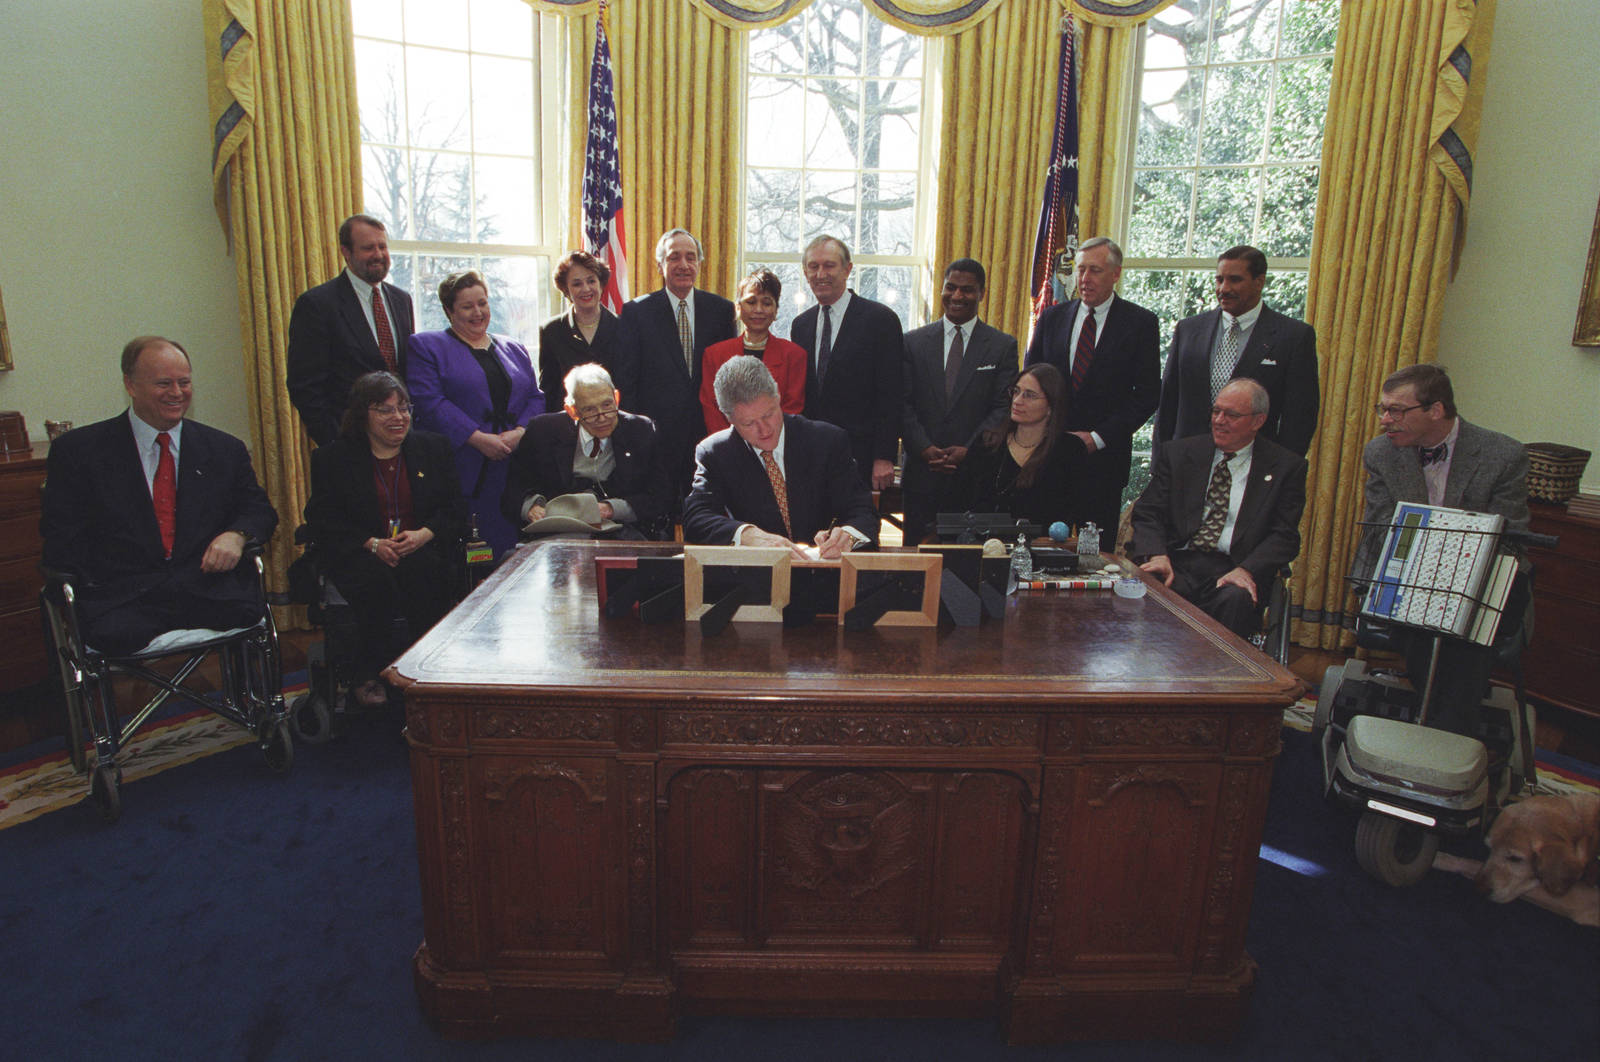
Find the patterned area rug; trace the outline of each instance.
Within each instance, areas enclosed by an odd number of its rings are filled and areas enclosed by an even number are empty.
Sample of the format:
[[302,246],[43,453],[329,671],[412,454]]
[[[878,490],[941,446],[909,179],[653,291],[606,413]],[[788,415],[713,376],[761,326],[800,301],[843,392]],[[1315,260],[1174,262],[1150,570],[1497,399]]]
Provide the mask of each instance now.
[[[204,709],[197,708],[146,726],[120,752],[118,758],[124,782],[140,779],[254,741],[251,732]],[[76,774],[64,749],[0,770],[0,829],[11,827],[58,809],[79,803],[89,795],[90,773]],[[287,700],[305,691],[304,682],[283,691]],[[93,749],[89,750],[89,764],[91,773],[95,762]]]

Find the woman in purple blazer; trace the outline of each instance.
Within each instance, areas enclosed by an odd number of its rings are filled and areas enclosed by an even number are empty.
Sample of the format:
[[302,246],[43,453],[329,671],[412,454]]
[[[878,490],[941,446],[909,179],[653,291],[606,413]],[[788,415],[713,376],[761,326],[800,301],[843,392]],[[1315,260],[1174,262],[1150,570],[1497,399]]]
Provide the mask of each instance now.
[[543,399],[529,353],[520,342],[489,332],[491,314],[486,283],[477,271],[468,271],[449,275],[439,286],[439,298],[451,325],[447,330],[417,333],[408,342],[407,380],[415,408],[416,427],[446,436],[455,448],[457,469],[469,513],[474,514],[479,533],[497,554],[517,544],[517,529],[501,515],[499,502],[506,480],[507,460],[521,440],[527,421],[543,411]]

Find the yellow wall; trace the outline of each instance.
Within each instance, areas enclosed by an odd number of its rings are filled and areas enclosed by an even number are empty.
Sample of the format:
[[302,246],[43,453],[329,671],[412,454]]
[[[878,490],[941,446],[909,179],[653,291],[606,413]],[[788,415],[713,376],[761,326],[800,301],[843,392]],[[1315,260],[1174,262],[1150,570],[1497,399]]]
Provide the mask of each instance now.
[[203,34],[199,3],[190,0],[6,0],[0,27],[0,281],[16,369],[0,373],[0,408],[23,411],[33,440],[43,440],[45,417],[84,424],[114,414],[126,406],[117,361],[123,342],[140,333],[160,333],[179,340],[191,352],[196,381],[195,417],[248,439],[247,404],[242,379],[235,273],[212,203]]
[[[204,53],[199,5],[190,0],[7,0],[0,42],[0,280],[18,368],[0,375],[0,409],[22,410],[36,439],[46,416],[85,422],[112,414],[124,405],[115,359],[123,341],[140,332],[163,332],[183,341],[195,357],[198,418],[245,437],[249,435],[240,361],[234,270],[211,204]],[[1500,0],[1468,239],[1460,273],[1446,301],[1439,360],[1452,369],[1466,416],[1528,441],[1551,439],[1600,452],[1600,351],[1570,346],[1577,294],[1600,190],[1600,70],[1594,60],[1591,0]],[[1600,491],[1599,456],[1586,474],[1586,490]]]
[[1467,238],[1459,272],[1445,299],[1438,359],[1450,372],[1464,417],[1527,442],[1552,441],[1594,451],[1582,489],[1600,494],[1600,348],[1578,348],[1571,344],[1579,290],[1600,196],[1600,55],[1594,43],[1594,0],[1501,0],[1498,6]]

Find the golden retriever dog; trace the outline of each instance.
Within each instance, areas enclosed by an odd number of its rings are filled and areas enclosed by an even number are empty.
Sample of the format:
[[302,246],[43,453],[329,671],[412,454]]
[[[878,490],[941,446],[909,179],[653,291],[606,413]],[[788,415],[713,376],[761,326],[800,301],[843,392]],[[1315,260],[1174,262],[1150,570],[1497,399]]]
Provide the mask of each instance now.
[[1506,903],[1521,896],[1584,925],[1600,926],[1600,888],[1597,884],[1597,856],[1600,852],[1600,794],[1578,794],[1566,796],[1534,796],[1509,805],[1497,816],[1486,839],[1491,853],[1474,878],[1479,891],[1496,903]]

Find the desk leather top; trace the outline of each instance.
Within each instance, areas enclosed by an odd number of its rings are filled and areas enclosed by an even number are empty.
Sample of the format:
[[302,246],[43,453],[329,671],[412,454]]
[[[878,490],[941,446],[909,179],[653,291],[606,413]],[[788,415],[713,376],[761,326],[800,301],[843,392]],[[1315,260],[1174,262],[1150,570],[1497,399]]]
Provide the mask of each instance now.
[[390,675],[403,685],[555,693],[563,690],[630,699],[701,695],[784,698],[825,696],[834,703],[905,701],[908,705],[980,700],[998,705],[1017,700],[1116,701],[1289,704],[1303,688],[1294,675],[1234,637],[1155,583],[1141,599],[1123,599],[1108,591],[1030,591],[1009,597],[1005,621],[986,619],[980,627],[889,628],[846,633],[831,616],[805,627],[785,628],[775,623],[735,623],[715,637],[702,637],[698,623],[647,624],[601,616],[596,595],[594,558],[646,552],[675,555],[674,546],[556,541],[522,547],[445,619],[396,662]]

